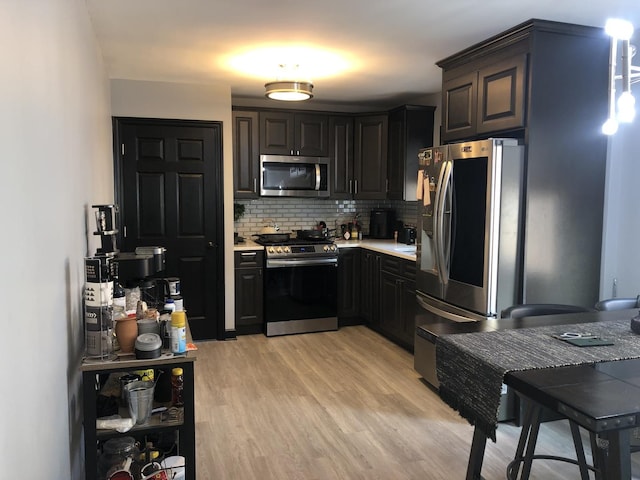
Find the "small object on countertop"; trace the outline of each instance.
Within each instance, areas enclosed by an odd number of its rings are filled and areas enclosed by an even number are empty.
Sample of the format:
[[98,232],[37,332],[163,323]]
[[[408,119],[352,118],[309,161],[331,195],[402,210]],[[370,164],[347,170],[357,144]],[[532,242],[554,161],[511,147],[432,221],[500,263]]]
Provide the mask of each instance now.
[[183,369],[178,367],[172,369],[171,385],[172,385],[172,406],[177,407],[184,407],[183,392],[184,379],[183,376]]
[[157,333],[142,333],[136,338],[135,345],[135,354],[137,359],[151,359],[161,357],[162,339]]
[[175,303],[174,299],[168,297],[165,301],[163,308],[163,311],[170,314],[174,312],[176,309]]
[[394,242],[397,243],[398,239],[398,232],[396,231],[394,231]]
[[631,318],[631,329],[634,333],[639,334],[640,334],[640,311],[635,317]]
[[176,311],[171,314],[171,349],[173,354],[181,354],[186,352],[186,315],[184,311]]
[[145,301],[139,300],[138,300],[136,308],[136,318],[139,319],[144,318],[145,313],[148,309],[147,303]]

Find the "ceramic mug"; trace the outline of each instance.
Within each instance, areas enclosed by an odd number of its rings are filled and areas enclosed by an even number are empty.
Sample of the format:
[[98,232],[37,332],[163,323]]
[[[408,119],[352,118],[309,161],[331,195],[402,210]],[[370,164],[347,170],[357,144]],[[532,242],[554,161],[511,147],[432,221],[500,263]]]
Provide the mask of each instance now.
[[167,474],[162,468],[160,464],[156,462],[151,462],[142,467],[141,472],[141,480],[168,480]]
[[108,478],[108,480],[133,480],[133,476],[130,471],[130,467],[132,462],[132,458],[127,458],[123,467],[123,468],[112,473]]

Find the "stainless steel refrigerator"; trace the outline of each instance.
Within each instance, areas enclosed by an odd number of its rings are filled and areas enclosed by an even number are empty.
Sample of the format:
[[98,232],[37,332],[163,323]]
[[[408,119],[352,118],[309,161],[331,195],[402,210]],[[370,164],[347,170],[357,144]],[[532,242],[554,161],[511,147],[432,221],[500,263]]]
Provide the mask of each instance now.
[[417,274],[416,284],[418,304],[427,312],[426,318],[442,318],[454,321],[471,321],[498,317],[500,310],[519,301],[522,261],[524,194],[524,147],[514,139],[490,139],[423,149],[419,151],[418,191]]

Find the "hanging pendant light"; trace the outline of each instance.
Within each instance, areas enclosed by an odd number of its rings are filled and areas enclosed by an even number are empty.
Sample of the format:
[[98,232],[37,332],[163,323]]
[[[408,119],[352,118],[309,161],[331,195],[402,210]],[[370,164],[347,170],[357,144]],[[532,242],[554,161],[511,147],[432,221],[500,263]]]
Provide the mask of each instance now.
[[[618,129],[619,123],[631,123],[635,116],[635,99],[631,91],[631,84],[640,81],[640,67],[632,65],[632,58],[635,53],[635,47],[629,43],[634,31],[633,25],[627,21],[619,19],[609,19],[605,26],[605,31],[610,37],[609,84],[609,98],[608,103],[609,115],[602,127],[603,134],[614,135]],[[620,75],[616,72],[619,42],[621,45],[621,58],[622,70]],[[616,101],[616,84],[619,80],[621,84],[621,92]]]
[[295,65],[292,69],[283,64],[279,65],[280,73],[276,81],[266,83],[265,86],[266,91],[265,96],[271,99],[285,101],[301,101],[309,99],[313,97],[313,84],[309,81],[303,81],[295,80],[299,65]]

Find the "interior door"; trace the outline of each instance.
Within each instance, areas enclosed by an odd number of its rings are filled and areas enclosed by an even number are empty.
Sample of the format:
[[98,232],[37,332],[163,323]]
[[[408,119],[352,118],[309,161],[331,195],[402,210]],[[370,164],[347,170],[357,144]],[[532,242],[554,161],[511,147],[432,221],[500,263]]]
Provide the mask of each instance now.
[[166,248],[166,267],[162,277],[180,277],[181,290],[192,336],[194,340],[224,338],[224,314],[223,295],[224,275],[222,227],[223,223],[222,132],[222,122],[213,122],[124,118],[114,118],[116,170],[116,199],[121,211],[120,240],[119,247],[122,252],[134,251],[137,246],[162,246]]

